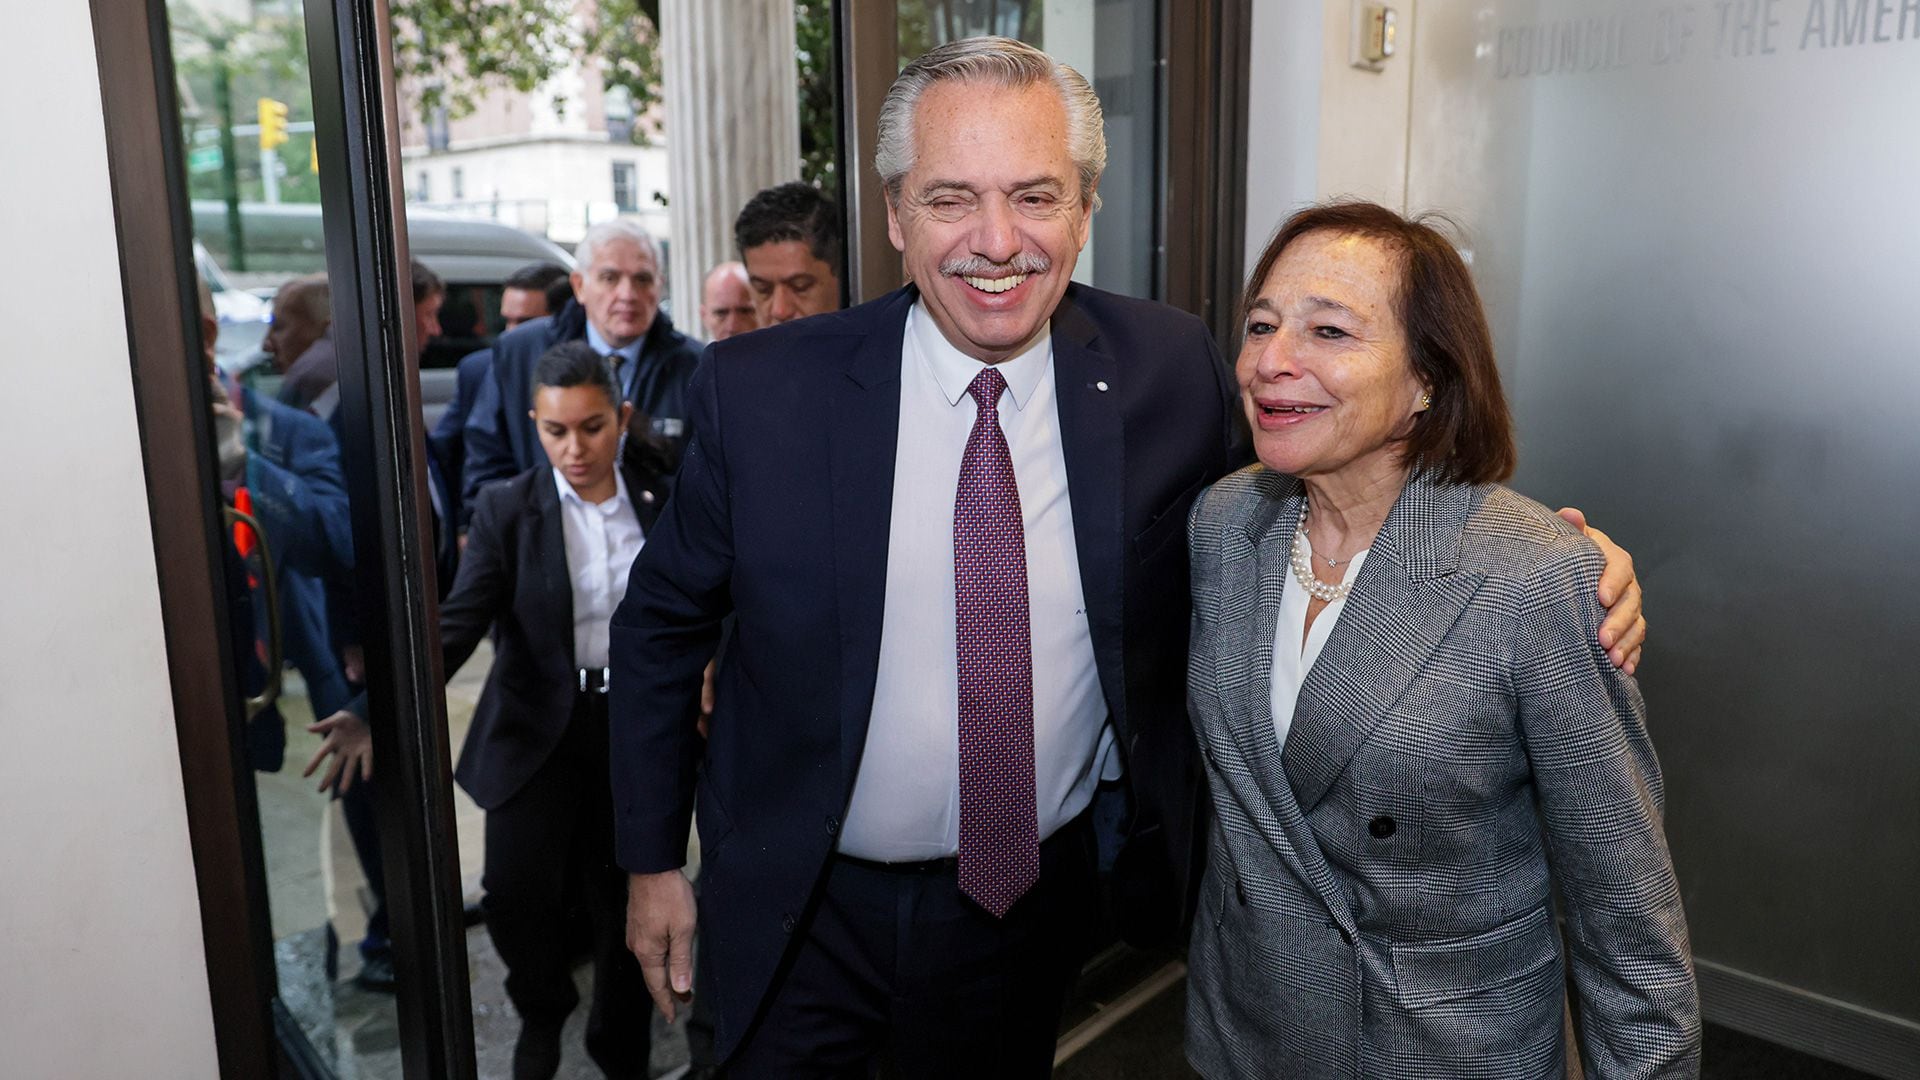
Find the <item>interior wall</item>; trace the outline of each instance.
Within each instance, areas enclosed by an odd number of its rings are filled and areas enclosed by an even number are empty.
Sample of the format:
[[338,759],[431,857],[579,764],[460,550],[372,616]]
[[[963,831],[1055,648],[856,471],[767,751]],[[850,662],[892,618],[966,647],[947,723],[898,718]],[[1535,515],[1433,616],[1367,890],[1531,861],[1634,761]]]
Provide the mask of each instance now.
[[1920,448],[1909,405],[1920,400],[1920,352],[1911,330],[1912,287],[1920,277],[1920,146],[1908,137],[1920,91],[1920,24],[1900,39],[1827,45],[1809,26],[1826,0],[1623,9],[1607,0],[1495,2],[1470,12],[1432,7],[1419,29],[1409,185],[1416,204],[1460,210],[1482,274],[1523,442],[1518,486],[1586,509],[1637,552],[1657,637],[1642,681],[1670,783],[1669,830],[1700,959],[1909,1021],[1920,1021],[1920,848],[1911,831],[1920,818],[1920,670],[1910,660],[1920,641],[1920,566],[1912,558],[1920,508],[1908,495]]
[[[1249,97],[1246,199],[1245,272],[1249,274],[1279,223],[1292,211],[1316,200],[1319,192],[1320,108],[1326,47],[1322,32],[1326,12],[1333,6],[1324,0],[1256,0],[1252,7],[1249,49]],[[1404,142],[1404,116],[1398,120]]]
[[[1245,265],[1249,273],[1278,225],[1295,210],[1318,201],[1343,197],[1364,198],[1397,208],[1404,206],[1408,168],[1410,98],[1413,62],[1406,54],[1391,60],[1379,72],[1352,67],[1350,47],[1353,0],[1255,0],[1251,23]],[[1413,5],[1398,6],[1403,51],[1412,39]]]
[[[1488,307],[1522,446],[1516,487],[1552,505],[1579,504],[1636,554],[1654,635],[1641,679],[1668,784],[1668,832],[1685,897],[1709,1017],[1889,1076],[1920,1076],[1920,840],[1920,732],[1914,702],[1920,699],[1920,564],[1913,559],[1920,520],[1911,474],[1920,457],[1920,355],[1910,314],[1920,271],[1920,142],[1911,137],[1920,89],[1920,17],[1899,6],[1817,0],[1487,1],[1401,8],[1407,107],[1396,114],[1377,77],[1345,69],[1345,5],[1331,3],[1293,30],[1323,41],[1316,92],[1300,94],[1256,56],[1252,114],[1317,121],[1316,193],[1364,193],[1408,210],[1442,209],[1455,219]],[[1248,234],[1265,237],[1284,211],[1251,199]],[[1388,150],[1396,123],[1405,150],[1397,162]]]
[[[1409,122],[1409,96],[1414,66],[1404,54],[1390,59],[1377,71],[1354,67],[1351,49],[1354,0],[1323,0],[1320,28],[1321,67],[1316,175],[1317,198],[1357,197],[1399,208],[1404,204]],[[1399,43],[1403,51],[1409,43],[1406,35],[1416,24],[1413,0],[1394,4],[1403,36]]]
[[203,1079],[218,1075],[196,887],[189,841],[132,384],[92,26],[87,4],[64,2],[36,10],[31,48],[15,49],[0,70],[0,144],[9,148],[0,176],[0,230],[13,257],[0,261],[0,324],[5,326],[7,408],[0,435],[9,525],[0,531],[0,581],[4,581],[5,618],[0,620],[0,779],[0,1036],[8,1077],[84,1080],[137,1076]]

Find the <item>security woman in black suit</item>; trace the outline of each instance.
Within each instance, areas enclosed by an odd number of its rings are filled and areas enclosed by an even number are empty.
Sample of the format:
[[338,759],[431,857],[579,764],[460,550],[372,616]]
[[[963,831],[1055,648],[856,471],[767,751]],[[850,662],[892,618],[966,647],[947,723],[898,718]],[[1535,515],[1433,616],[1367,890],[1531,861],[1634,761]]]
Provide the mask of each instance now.
[[614,864],[607,716],[607,622],[625,592],[628,570],[667,495],[669,459],[638,430],[623,451],[623,433],[634,409],[620,398],[605,360],[583,341],[550,349],[536,364],[531,412],[549,463],[481,491],[451,594],[441,604],[443,671],[455,673],[494,626],[496,655],[454,775],[486,814],[483,910],[491,937],[508,970],[506,989],[523,1021],[514,1059],[515,1080],[552,1077],[560,1064],[560,1028],[579,1000],[570,972],[568,899],[584,896],[593,924],[594,991],[586,1038],[587,1051],[608,1077],[645,1077],[648,1059],[650,1002],[637,963],[623,945],[626,875]]

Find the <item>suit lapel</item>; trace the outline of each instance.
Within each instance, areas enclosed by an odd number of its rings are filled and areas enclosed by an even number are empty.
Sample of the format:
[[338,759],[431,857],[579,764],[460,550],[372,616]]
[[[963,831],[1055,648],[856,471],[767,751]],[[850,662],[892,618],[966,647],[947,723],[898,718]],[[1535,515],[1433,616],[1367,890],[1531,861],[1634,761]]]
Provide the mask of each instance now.
[[541,609],[545,627],[529,628],[529,640],[552,640],[561,642],[568,668],[577,668],[574,646],[571,570],[568,564],[563,521],[557,486],[550,470],[532,479],[531,503],[532,519],[528,535],[529,549],[523,555],[522,566],[539,574],[540,594],[548,600]]
[[628,490],[629,499],[644,537],[650,534],[658,518],[668,492],[664,478],[656,475],[649,475],[641,470],[628,468],[623,465],[621,471]]
[[908,286],[881,308],[873,325],[846,356],[842,377],[833,379],[829,388],[830,489],[833,503],[832,550],[840,627],[842,707],[842,777],[850,787],[866,738],[876,684],[884,606],[900,404],[900,369],[905,321],[918,293]]
[[1248,597],[1246,613],[1228,622],[1238,629],[1220,644],[1220,656],[1247,658],[1243,663],[1221,666],[1215,685],[1227,723],[1260,795],[1261,807],[1249,807],[1250,815],[1262,828],[1269,844],[1288,868],[1318,893],[1335,920],[1352,932],[1352,905],[1345,898],[1289,784],[1271,709],[1271,674],[1279,610],[1289,568],[1290,541],[1300,516],[1300,482],[1282,474],[1265,473],[1266,489],[1245,523],[1244,535],[1231,542],[1243,545],[1237,557],[1229,552],[1222,564],[1235,568],[1221,586],[1223,597]]
[[1123,673],[1123,545],[1125,541],[1121,487],[1124,471],[1122,422],[1115,360],[1100,348],[1097,329],[1073,300],[1071,289],[1053,314],[1052,335],[1055,393],[1082,590],[1103,693],[1124,746],[1128,732]]
[[1462,531],[1476,490],[1462,485],[1438,485],[1420,477],[1410,480],[1377,537],[1326,644],[1302,685],[1285,752],[1286,774],[1301,809],[1310,811],[1324,796],[1359,748],[1410,684],[1478,588],[1484,576],[1458,570]]

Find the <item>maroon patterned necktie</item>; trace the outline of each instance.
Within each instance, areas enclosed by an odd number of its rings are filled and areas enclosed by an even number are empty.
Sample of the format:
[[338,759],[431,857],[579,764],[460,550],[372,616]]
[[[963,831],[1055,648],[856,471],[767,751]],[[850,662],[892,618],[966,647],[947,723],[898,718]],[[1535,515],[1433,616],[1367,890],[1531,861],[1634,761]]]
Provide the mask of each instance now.
[[1009,450],[998,420],[997,403],[1007,384],[999,371],[987,367],[968,386],[978,411],[961,464],[954,515],[954,565],[957,619],[959,794],[960,813],[958,879],[961,891],[999,918],[1036,882],[1039,865],[1035,781],[1031,642],[1023,517]]

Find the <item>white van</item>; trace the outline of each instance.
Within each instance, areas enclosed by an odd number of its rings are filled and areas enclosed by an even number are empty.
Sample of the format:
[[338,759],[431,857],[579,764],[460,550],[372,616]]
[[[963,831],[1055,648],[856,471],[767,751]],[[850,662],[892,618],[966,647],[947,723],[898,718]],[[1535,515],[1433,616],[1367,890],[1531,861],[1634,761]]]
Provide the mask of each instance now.
[[[496,222],[441,212],[409,208],[407,215],[409,251],[445,282],[448,295],[439,317],[444,333],[426,344],[421,361],[421,390],[427,430],[431,430],[455,392],[455,366],[462,357],[489,344],[500,329],[499,307],[504,281],[521,267],[548,261],[571,269],[574,262],[566,250],[548,240]],[[241,218],[244,270],[233,257],[224,201],[196,199],[192,204],[197,259],[213,290],[222,325],[218,359],[223,369],[236,374],[256,368],[264,359],[258,348],[265,331],[270,297],[280,283],[296,276],[326,271],[320,205],[242,203]],[[257,310],[237,299],[244,295],[259,301]],[[227,307],[221,307],[222,293],[230,295]]]

